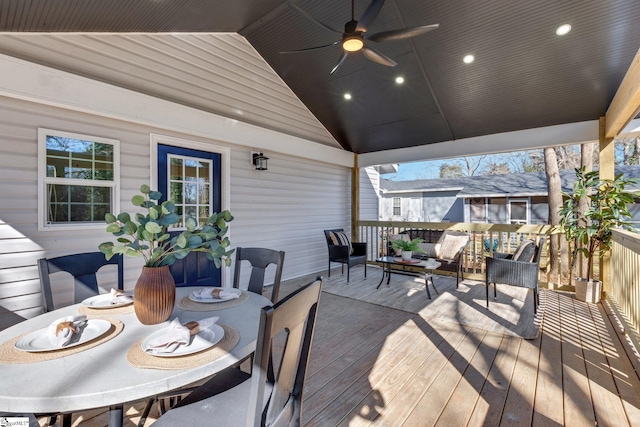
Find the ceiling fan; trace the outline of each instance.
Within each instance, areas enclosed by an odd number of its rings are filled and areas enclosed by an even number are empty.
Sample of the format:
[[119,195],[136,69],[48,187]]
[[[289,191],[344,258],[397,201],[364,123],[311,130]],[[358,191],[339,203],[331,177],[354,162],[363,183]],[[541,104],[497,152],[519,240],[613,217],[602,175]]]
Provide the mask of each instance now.
[[301,53],[341,44],[343,51],[337,63],[329,74],[335,73],[350,53],[361,51],[366,58],[383,65],[392,67],[398,64],[385,55],[369,46],[369,42],[383,42],[400,40],[414,37],[438,28],[440,24],[435,24],[380,32],[371,34],[367,34],[368,29],[378,15],[384,4],[385,0],[372,0],[358,22],[354,18],[354,0],[351,1],[351,20],[345,24],[344,32],[338,31],[319,21],[293,3],[288,3],[292,8],[311,21],[323,28],[342,35],[342,39],[329,44],[298,50],[282,52],[280,53]]

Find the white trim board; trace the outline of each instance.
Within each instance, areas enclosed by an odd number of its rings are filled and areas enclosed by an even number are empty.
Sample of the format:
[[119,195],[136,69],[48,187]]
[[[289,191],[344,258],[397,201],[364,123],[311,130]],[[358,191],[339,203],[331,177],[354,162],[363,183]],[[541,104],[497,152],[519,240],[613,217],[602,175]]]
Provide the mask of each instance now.
[[347,167],[354,167],[354,153],[214,114],[76,75],[9,56],[0,54],[0,95],[8,97],[72,110],[154,127],[243,146],[268,153],[276,152]]
[[481,136],[419,146],[358,155],[358,163],[361,167],[382,164],[444,159],[534,149],[552,146],[568,145],[589,142],[597,142],[599,138],[599,124],[598,120],[574,123]]

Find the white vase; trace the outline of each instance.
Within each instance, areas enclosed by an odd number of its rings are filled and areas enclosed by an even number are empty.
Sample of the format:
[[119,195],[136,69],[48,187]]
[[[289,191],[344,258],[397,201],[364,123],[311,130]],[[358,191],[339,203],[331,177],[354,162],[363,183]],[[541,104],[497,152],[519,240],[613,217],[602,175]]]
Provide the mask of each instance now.
[[402,259],[403,260],[407,261],[411,260],[412,256],[412,251],[402,251],[401,255]]
[[598,303],[601,298],[602,286],[602,282],[597,280],[588,280],[584,278],[575,278],[574,281],[576,292],[575,290],[576,299],[586,302],[593,303]]

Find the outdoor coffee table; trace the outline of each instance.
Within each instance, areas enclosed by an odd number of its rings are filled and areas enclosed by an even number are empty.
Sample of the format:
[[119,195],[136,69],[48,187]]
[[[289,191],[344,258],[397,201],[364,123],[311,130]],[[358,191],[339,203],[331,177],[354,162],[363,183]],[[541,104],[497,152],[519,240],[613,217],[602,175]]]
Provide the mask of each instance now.
[[383,269],[383,274],[380,282],[376,289],[380,287],[383,282],[386,274],[387,280],[387,286],[390,282],[391,273],[394,272],[402,274],[417,274],[407,270],[394,270],[391,268],[393,265],[407,267],[407,266],[424,268],[425,288],[429,299],[431,299],[430,292],[428,286],[430,281],[436,293],[438,293],[433,280],[433,271],[441,266],[441,263],[433,259],[423,260],[416,259],[404,260],[401,257],[385,256],[377,259],[376,261],[382,263]]

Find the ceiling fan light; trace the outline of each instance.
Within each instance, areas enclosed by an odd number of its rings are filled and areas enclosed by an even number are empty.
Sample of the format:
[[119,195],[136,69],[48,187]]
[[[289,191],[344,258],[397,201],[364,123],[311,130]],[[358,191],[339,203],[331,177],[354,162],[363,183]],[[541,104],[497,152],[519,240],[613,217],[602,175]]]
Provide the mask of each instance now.
[[343,49],[348,52],[355,52],[360,50],[363,48],[364,44],[362,37],[358,36],[350,36],[343,39],[342,45]]

